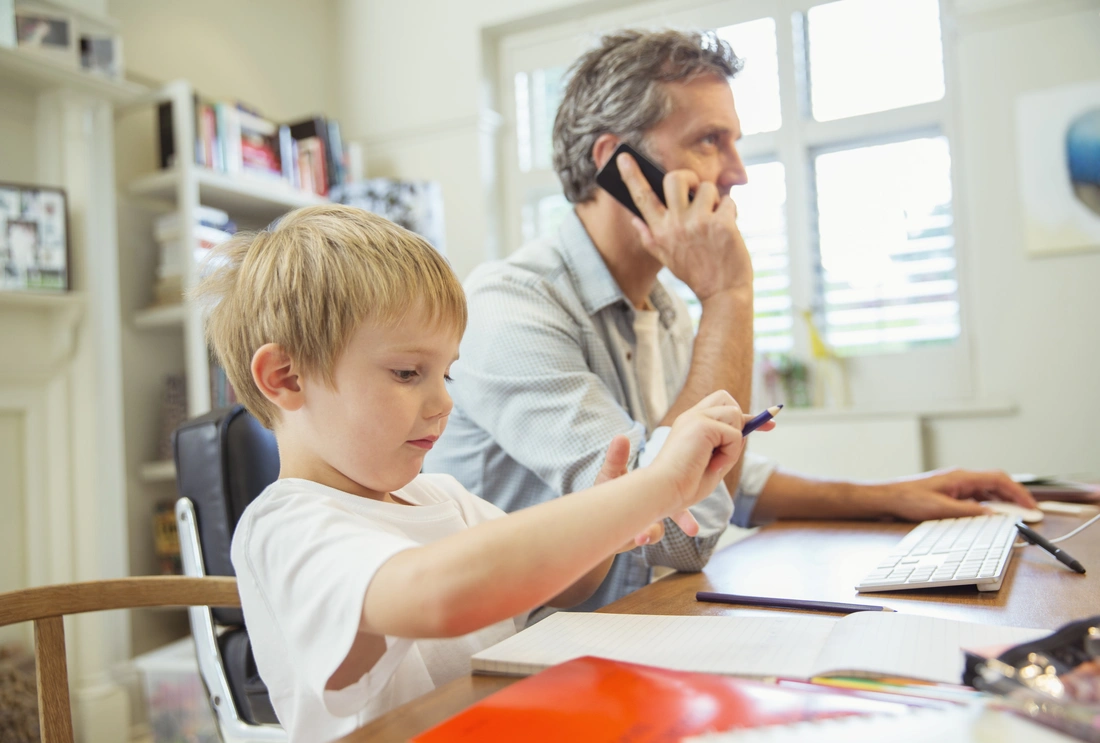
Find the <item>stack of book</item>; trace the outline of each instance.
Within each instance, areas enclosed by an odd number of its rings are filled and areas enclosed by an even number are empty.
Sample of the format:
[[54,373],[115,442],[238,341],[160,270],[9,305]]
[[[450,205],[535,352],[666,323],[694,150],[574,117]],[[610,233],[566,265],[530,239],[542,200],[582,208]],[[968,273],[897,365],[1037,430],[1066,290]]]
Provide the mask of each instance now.
[[[318,116],[287,123],[276,123],[239,103],[211,102],[195,96],[193,105],[195,134],[194,159],[196,164],[218,172],[284,182],[295,188],[327,197],[330,188],[348,181],[348,174],[339,127],[337,121]],[[173,132],[172,103],[160,104],[158,111],[158,127],[161,168],[172,168],[176,162],[175,141]]]
[[[183,278],[185,271],[185,251],[181,249],[181,238],[182,232],[178,213],[173,212],[159,217],[155,222],[154,235],[159,247],[159,258],[154,286],[153,306],[180,304],[182,300]],[[195,209],[195,244],[191,257],[198,263],[205,257],[210,248],[230,238],[237,228],[226,212],[210,207],[200,206]]]

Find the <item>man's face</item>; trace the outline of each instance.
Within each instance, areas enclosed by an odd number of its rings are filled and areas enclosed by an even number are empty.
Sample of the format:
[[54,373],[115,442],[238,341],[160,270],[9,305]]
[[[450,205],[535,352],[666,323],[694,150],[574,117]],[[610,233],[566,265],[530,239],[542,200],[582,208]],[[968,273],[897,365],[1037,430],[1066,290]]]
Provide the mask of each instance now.
[[668,83],[665,88],[672,101],[672,111],[666,118],[648,132],[644,141],[646,149],[666,171],[685,168],[694,171],[701,180],[714,183],[724,196],[732,186],[747,184],[747,172],[735,145],[742,133],[729,83],[717,75],[704,75],[685,83]]

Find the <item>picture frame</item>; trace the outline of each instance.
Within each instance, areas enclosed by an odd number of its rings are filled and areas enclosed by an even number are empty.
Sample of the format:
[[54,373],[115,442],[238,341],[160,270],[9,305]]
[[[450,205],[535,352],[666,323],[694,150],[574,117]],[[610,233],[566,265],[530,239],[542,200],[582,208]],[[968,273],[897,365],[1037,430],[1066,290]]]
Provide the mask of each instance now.
[[1023,94],[1016,100],[1017,162],[1021,220],[1026,256],[1045,257],[1100,249],[1100,164],[1095,153],[1100,149],[1100,81],[1069,84]]
[[16,41],[17,46],[20,50],[50,59],[74,67],[78,67],[78,33],[73,16],[42,6],[31,3],[16,3],[14,12]]
[[4,182],[0,182],[0,291],[65,292],[70,289],[70,235],[66,193],[60,188]]
[[81,31],[80,36],[80,66],[83,71],[104,76],[111,79],[120,79],[122,75],[121,39],[117,34],[88,31]]

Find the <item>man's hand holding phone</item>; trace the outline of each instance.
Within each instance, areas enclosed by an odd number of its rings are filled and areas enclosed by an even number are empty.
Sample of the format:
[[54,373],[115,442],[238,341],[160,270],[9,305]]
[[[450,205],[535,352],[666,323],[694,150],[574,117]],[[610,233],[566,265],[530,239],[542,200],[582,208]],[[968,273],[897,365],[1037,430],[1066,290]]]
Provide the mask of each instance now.
[[751,258],[737,225],[737,207],[730,196],[720,194],[715,184],[701,179],[691,170],[673,170],[663,177],[664,203],[647,181],[633,155],[621,146],[612,158],[642,219],[634,217],[632,222],[639,235],[643,247],[689,287],[702,302],[723,291],[738,290],[751,293],[753,277]]

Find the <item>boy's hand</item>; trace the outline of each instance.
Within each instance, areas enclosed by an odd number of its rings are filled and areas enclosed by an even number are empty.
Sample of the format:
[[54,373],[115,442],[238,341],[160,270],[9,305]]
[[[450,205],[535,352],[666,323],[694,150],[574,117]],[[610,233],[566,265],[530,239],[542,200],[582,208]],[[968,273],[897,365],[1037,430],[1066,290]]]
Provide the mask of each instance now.
[[[742,413],[736,401],[728,392],[718,391],[709,395],[677,418],[668,439],[653,466],[659,465],[670,476],[682,508],[697,502],[709,494],[740,457],[744,448],[744,440],[741,434],[742,426],[752,417]],[[766,431],[774,426],[760,427]]]
[[[629,439],[624,435],[619,435],[612,438],[603,464],[593,484],[598,485],[626,474],[630,452]],[[656,522],[616,551],[618,553],[629,551],[637,546],[659,542],[664,536],[663,522]],[[676,516],[675,520],[686,533],[693,536],[698,530],[698,525],[693,516],[686,510]]]

